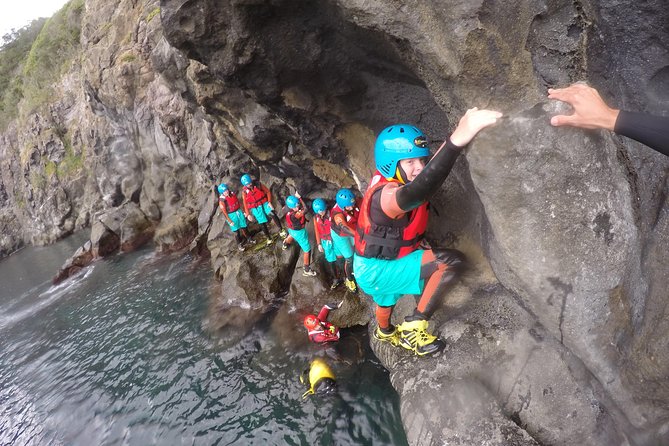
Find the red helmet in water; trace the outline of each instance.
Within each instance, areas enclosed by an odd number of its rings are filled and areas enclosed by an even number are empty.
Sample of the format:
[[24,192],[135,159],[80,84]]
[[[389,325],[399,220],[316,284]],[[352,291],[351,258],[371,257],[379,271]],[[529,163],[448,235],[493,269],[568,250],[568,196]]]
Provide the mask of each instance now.
[[307,329],[311,330],[315,328],[319,325],[320,322],[316,316],[312,314],[308,314],[304,319],[304,325]]

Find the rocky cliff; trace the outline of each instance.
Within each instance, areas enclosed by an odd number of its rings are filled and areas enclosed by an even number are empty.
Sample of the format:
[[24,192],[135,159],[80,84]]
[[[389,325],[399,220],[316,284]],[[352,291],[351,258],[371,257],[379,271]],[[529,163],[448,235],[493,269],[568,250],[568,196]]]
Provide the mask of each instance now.
[[[298,253],[273,249],[237,256],[230,233],[217,215],[213,184],[223,181],[236,186],[241,172],[251,172],[274,190],[278,204],[297,187],[305,197],[330,196],[342,185],[363,191],[371,173],[374,133],[393,122],[413,122],[435,140],[443,140],[464,111],[472,106],[500,109],[510,118],[480,135],[462,157],[434,202],[429,238],[434,245],[454,246],[466,253],[471,266],[435,317],[434,327],[448,342],[447,350],[434,358],[418,359],[383,345],[374,346],[402,399],[402,416],[410,444],[669,445],[669,317],[666,298],[669,237],[668,159],[632,141],[606,133],[549,127],[548,119],[559,106],[546,100],[546,89],[584,79],[597,87],[610,102],[625,109],[669,113],[669,14],[661,1],[424,1],[330,0],[318,1],[86,0],[80,18],[80,56],[61,78],[48,105],[14,121],[0,137],[0,253],[6,254],[27,243],[46,244],[84,227],[91,227],[91,241],[70,264],[70,273],[96,257],[134,248],[152,237],[159,250],[192,249],[210,258],[219,283],[212,298],[213,321],[222,330],[274,312],[288,330],[299,328],[298,313],[336,297],[346,297],[338,323],[346,325],[368,322],[367,300],[332,294],[322,284],[295,273]],[[403,302],[395,318],[411,310],[411,302]]]

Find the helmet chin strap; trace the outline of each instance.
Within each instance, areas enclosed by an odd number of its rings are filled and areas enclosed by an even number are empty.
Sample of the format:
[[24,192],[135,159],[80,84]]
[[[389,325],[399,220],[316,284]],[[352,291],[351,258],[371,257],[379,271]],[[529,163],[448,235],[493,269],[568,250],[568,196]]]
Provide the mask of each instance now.
[[407,184],[409,182],[407,178],[405,173],[398,162],[397,165],[394,179],[399,181],[399,182],[403,184]]

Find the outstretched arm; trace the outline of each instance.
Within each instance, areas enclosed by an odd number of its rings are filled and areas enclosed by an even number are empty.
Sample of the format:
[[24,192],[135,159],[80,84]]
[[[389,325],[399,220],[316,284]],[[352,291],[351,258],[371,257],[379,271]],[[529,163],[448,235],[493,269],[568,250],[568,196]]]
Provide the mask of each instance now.
[[596,89],[582,83],[577,83],[565,88],[548,90],[548,97],[568,103],[574,110],[571,115],[558,115],[551,118],[551,124],[555,126],[571,126],[588,129],[604,129],[611,130],[618,134],[629,137],[662,153],[669,156],[669,118],[640,113],[627,112],[609,107],[601,97]]
[[582,83],[577,83],[565,88],[559,89],[548,89],[548,97],[551,99],[556,99],[567,103],[573,107],[574,111],[571,115],[561,115],[553,116],[550,121],[553,126],[570,126],[588,129],[601,129],[613,130],[619,111],[608,106],[601,97],[597,90]]
[[480,110],[476,107],[468,110],[460,120],[451,137],[445,141],[434,156],[414,180],[403,186],[391,184],[384,187],[381,197],[381,207],[385,214],[392,218],[396,218],[426,202],[441,186],[450,172],[461,150],[483,129],[496,123],[498,119],[502,117],[502,113],[490,110]]

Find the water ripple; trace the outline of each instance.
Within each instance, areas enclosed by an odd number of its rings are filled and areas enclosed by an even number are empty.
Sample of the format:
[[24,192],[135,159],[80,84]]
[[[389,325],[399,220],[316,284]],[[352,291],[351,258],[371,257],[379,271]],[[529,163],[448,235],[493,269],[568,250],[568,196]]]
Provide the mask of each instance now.
[[0,303],[0,444],[102,444],[106,445],[189,444],[237,445],[242,444],[406,444],[399,417],[397,398],[391,390],[386,372],[370,358],[355,358],[333,366],[340,377],[340,396],[326,400],[300,398],[304,390],[297,378],[316,350],[292,351],[279,343],[265,327],[252,328],[240,341],[231,345],[204,329],[211,271],[204,267],[196,267],[188,256],[163,258],[142,252],[103,261],[60,286],[36,285]]

